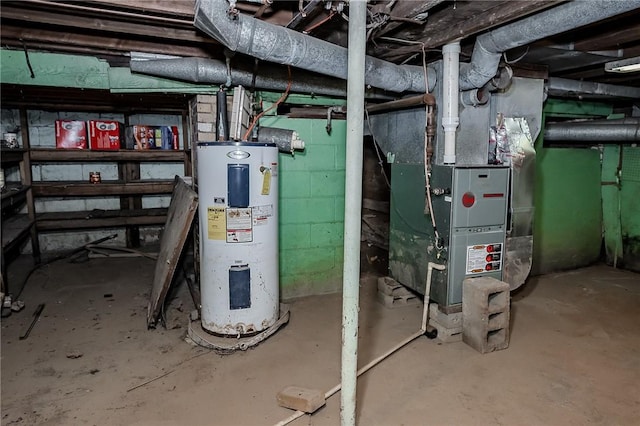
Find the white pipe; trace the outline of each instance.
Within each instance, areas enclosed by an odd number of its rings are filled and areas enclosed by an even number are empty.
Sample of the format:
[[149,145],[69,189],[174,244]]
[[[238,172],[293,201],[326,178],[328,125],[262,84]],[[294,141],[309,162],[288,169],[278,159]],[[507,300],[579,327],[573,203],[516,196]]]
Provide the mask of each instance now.
[[[432,270],[436,269],[441,271],[445,269],[445,265],[437,264],[429,262],[428,267],[425,291],[423,302],[423,314],[421,322],[421,329],[403,340],[361,368],[357,372],[357,378],[365,373],[392,354],[417,338],[424,335],[426,331],[428,323],[429,307],[432,274]],[[289,417],[277,423],[273,426],[284,426],[306,414],[304,411],[296,411]],[[324,396],[325,400],[329,398],[341,389],[341,384],[338,384],[326,392]]]
[[443,46],[443,110],[442,123],[444,130],[444,155],[443,160],[444,164],[455,164],[456,160],[455,144],[456,130],[459,124],[458,109],[458,101],[459,95],[458,91],[459,83],[459,65],[460,43],[457,41]]
[[352,0],[349,4],[348,44],[347,115],[345,194],[343,289],[341,380],[343,390],[341,394],[341,426],[354,426],[356,417],[357,358],[358,342],[358,327],[361,231],[363,148],[365,66],[366,34],[366,23],[367,5],[366,0]]

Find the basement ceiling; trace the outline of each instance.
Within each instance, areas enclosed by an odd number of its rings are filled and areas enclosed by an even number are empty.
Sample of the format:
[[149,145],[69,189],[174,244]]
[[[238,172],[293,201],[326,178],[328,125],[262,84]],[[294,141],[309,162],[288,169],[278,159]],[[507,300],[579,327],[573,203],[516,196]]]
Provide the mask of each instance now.
[[[131,51],[193,57],[202,57],[224,59],[224,49],[220,44],[195,28],[192,23],[195,0],[115,0],[62,2],[45,0],[1,1],[1,40],[3,46],[18,49],[85,54],[105,58],[113,65],[127,66]],[[440,59],[442,45],[461,38],[463,62],[468,60],[476,35],[565,2],[555,0],[501,1],[386,0],[369,2],[368,39],[368,54],[396,63],[421,64],[423,51],[428,62]],[[519,73],[526,75],[550,76],[621,85],[640,87],[640,72],[622,74],[604,72],[604,63],[613,60],[640,56],[640,8],[632,12],[506,52],[503,58]],[[278,1],[261,5],[254,0],[250,2],[238,1],[236,5],[240,12],[341,45],[347,44],[348,8],[343,2],[314,0]],[[240,54],[234,60],[244,60]]]

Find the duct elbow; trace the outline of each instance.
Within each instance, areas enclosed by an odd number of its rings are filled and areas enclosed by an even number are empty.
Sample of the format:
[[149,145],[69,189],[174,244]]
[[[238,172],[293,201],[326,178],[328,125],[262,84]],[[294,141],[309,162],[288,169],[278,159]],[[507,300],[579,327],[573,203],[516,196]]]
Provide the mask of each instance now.
[[238,33],[240,29],[240,23],[238,19],[238,15],[232,13],[226,0],[197,0],[194,9],[194,26],[200,29],[231,50],[236,51],[237,47]]

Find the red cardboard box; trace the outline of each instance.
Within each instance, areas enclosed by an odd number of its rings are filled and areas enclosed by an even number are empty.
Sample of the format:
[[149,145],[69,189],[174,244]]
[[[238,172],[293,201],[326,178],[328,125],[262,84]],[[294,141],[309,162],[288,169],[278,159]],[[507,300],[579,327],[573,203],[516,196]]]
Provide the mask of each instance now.
[[160,126],[138,125],[132,126],[132,131],[134,142],[133,149],[153,149],[176,150],[179,148],[178,126]]
[[122,124],[116,121],[104,120],[89,120],[89,147],[93,150],[118,150],[121,148],[122,132]]
[[69,120],[55,120],[56,134],[56,148],[67,149],[87,149],[87,127],[85,121]]

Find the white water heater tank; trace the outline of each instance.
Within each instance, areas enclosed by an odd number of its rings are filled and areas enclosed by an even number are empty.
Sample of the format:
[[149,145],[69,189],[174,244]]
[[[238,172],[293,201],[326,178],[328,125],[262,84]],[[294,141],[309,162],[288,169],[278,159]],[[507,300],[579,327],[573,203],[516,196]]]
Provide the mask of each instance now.
[[230,336],[252,335],[267,329],[278,320],[279,312],[278,219],[278,149],[275,144],[240,142],[197,143],[197,168],[199,203],[201,319],[203,329],[216,334]]

